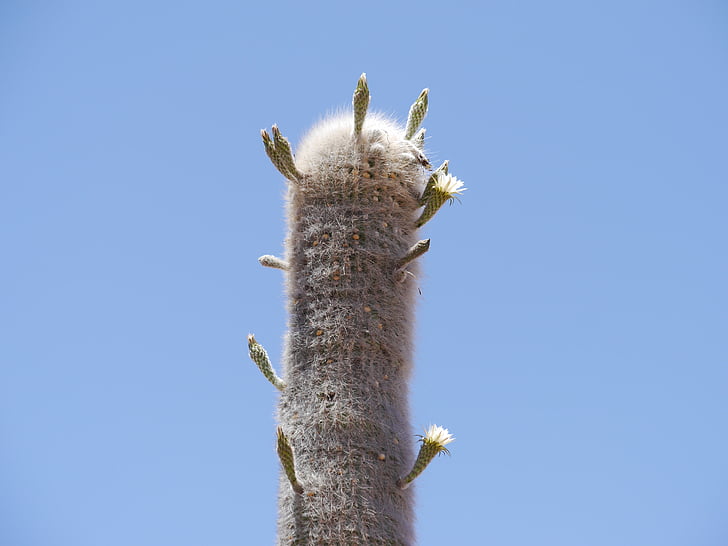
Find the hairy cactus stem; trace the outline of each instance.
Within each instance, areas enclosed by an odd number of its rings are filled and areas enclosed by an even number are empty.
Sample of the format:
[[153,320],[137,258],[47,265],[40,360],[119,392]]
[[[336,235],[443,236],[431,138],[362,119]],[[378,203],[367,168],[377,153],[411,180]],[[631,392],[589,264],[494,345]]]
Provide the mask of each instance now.
[[410,436],[408,385],[412,367],[413,314],[416,285],[405,281],[417,271],[416,259],[429,248],[429,240],[418,241],[416,225],[429,164],[423,151],[424,131],[416,133],[427,111],[428,90],[424,90],[412,106],[406,128],[377,113],[368,113],[369,93],[366,77],[361,75],[352,98],[353,114],[329,117],[313,128],[297,147],[295,165],[290,147],[274,125],[273,138],[262,132],[266,151],[277,169],[296,182],[288,185],[288,230],[284,260],[264,255],[261,264],[285,270],[289,319],[283,361],[286,386],[280,393],[277,416],[282,428],[278,436],[279,455],[283,466],[279,491],[278,544],[324,544],[413,545],[413,493],[399,484],[415,460],[413,447],[405,439]]

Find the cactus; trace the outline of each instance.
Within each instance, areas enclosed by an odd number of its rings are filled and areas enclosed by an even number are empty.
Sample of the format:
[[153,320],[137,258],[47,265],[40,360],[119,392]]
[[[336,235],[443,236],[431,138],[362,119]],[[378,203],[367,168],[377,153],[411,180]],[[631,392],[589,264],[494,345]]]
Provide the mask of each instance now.
[[273,137],[261,131],[265,149],[274,166],[288,179],[288,233],[284,260],[267,254],[259,259],[262,265],[284,270],[287,282],[289,329],[284,348],[283,380],[275,374],[264,348],[249,335],[250,355],[267,378],[281,391],[278,409],[278,452],[283,470],[279,487],[278,544],[310,544],[413,545],[413,493],[407,486],[452,439],[446,429],[432,426],[423,439],[420,455],[415,459],[410,438],[408,383],[411,373],[416,259],[429,249],[430,239],[417,241],[416,229],[430,219],[444,202],[462,192],[462,184],[447,173],[447,163],[428,177],[429,162],[423,151],[424,129],[417,131],[427,112],[428,90],[423,91],[413,105],[405,128],[381,115],[367,112],[370,100],[366,77],[362,75],[353,96],[353,114],[333,116],[314,127],[299,145],[295,159],[290,144],[273,125]]

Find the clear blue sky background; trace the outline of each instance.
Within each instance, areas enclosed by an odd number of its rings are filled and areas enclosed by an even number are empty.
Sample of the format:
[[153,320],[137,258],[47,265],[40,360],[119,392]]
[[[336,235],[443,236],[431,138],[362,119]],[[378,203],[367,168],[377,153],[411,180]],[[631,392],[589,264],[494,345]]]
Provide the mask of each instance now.
[[278,463],[273,449],[275,392],[248,360],[244,336],[253,331],[278,363],[285,320],[281,273],[258,266],[257,256],[282,251],[284,183],[264,154],[258,131],[277,122],[294,144],[325,113],[348,105],[359,73],[368,72],[373,108],[403,117],[422,88],[431,88],[427,146],[434,164],[445,159],[469,188],[460,204],[444,208],[423,232],[433,240],[419,283],[417,366],[412,388],[413,436],[431,422],[447,426],[457,437],[450,458],[442,457],[417,481],[419,545],[578,546],[723,546],[728,544],[728,218],[728,7],[721,1],[381,2],[26,2],[7,0],[0,5],[0,267],[2,358],[0,368],[0,544],[10,546],[229,546],[273,544]]

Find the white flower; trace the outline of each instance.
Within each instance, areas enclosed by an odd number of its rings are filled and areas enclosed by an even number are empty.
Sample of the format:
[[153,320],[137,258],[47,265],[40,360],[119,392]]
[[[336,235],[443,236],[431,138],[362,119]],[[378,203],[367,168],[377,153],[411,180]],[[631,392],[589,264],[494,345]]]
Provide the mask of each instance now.
[[425,436],[423,437],[423,441],[429,443],[438,445],[443,451],[447,445],[456,439],[449,433],[448,429],[435,425],[431,425],[425,432]]
[[439,172],[433,189],[443,194],[447,195],[448,198],[451,198],[458,194],[460,194],[468,188],[462,187],[464,183],[452,175],[441,172]]

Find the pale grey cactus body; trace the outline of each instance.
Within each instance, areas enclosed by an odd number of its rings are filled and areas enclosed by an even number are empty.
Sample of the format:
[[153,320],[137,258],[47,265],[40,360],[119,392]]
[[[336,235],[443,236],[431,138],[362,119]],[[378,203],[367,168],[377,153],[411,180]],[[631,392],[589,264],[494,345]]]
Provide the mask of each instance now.
[[[287,284],[289,327],[284,350],[283,379],[271,378],[270,365],[261,368],[281,391],[278,412],[280,426],[278,451],[284,467],[280,481],[278,544],[367,544],[410,545],[414,543],[412,491],[403,486],[402,477],[413,476],[414,457],[408,402],[408,383],[412,368],[416,259],[429,248],[429,240],[417,241],[416,230],[422,224],[423,192],[428,181],[428,163],[422,149],[424,132],[416,133],[427,107],[427,90],[415,101],[406,128],[381,115],[366,114],[370,95],[363,75],[354,94],[354,114],[331,117],[313,128],[297,148],[295,163],[288,142],[275,127],[272,140],[263,130],[265,148],[275,166],[289,179],[288,210],[289,227],[284,261],[269,255],[261,258],[261,264],[284,270]],[[259,365],[264,351],[251,344],[251,355]]]

